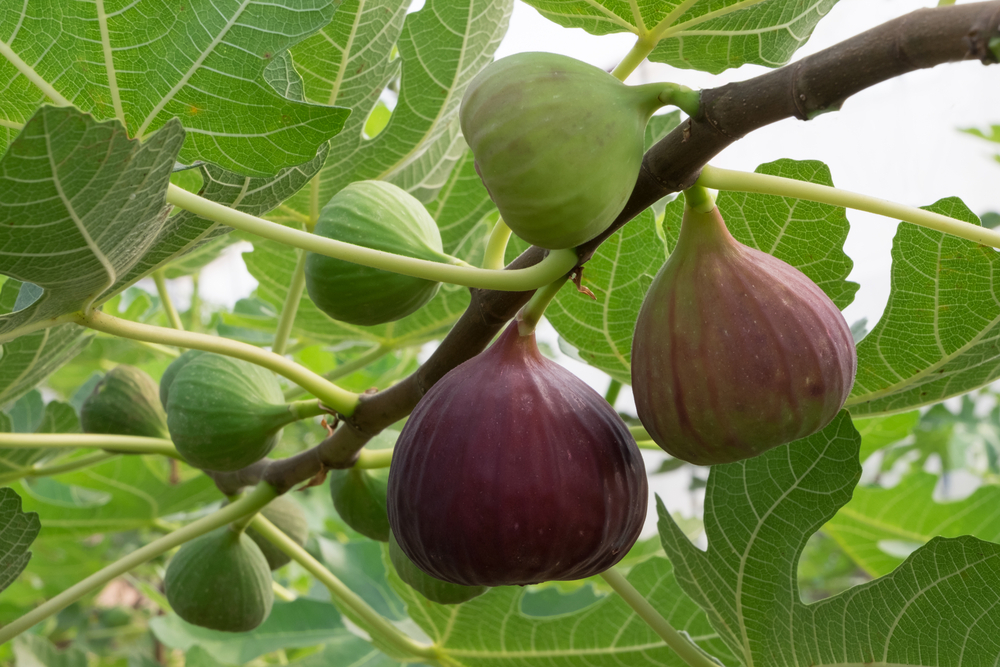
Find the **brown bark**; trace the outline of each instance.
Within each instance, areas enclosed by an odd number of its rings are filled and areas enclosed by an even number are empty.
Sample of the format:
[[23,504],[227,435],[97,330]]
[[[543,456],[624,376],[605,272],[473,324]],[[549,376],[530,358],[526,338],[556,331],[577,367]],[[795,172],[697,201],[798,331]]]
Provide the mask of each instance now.
[[[868,87],[914,70],[967,60],[996,64],[1000,45],[990,49],[990,41],[1000,39],[1000,0],[924,9],[907,14],[794,63],[749,80],[702,91],[699,114],[686,120],[646,154],[637,184],[623,211],[607,231],[578,249],[583,264],[606,238],[657,200],[693,184],[705,164],[726,147],[755,130],[788,117],[807,120],[821,113],[838,110],[848,97]],[[353,416],[317,447],[287,459],[259,463],[240,472],[214,475],[217,483],[226,493],[264,478],[282,491],[316,475],[324,468],[350,467],[358,452],[372,436],[409,413],[426,391],[449,370],[482,351],[532,294],[473,289],[470,306],[428,361],[407,379],[384,391],[365,396]],[[507,268],[532,266],[544,257],[545,251],[532,246]]]

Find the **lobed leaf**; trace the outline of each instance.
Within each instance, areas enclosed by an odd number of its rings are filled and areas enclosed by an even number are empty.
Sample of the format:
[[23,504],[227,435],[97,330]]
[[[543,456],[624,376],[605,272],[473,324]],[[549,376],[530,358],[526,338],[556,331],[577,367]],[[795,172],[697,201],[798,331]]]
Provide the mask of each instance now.
[[40,525],[38,514],[21,510],[21,499],[12,488],[0,488],[0,591],[5,590],[21,573],[26,567],[32,555],[28,549],[39,533]]

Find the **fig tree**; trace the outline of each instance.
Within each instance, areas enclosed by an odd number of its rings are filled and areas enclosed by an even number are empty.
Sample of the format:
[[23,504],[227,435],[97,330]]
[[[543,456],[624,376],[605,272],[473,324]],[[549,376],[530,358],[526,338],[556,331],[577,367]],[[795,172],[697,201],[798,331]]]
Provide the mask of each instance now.
[[627,427],[608,403],[576,376],[541,355],[532,334],[521,336],[516,321],[483,353],[454,368],[425,393],[405,425],[396,444],[388,482],[388,514],[390,526],[403,552],[427,574],[450,583],[472,586],[524,585],[555,579],[578,579],[602,572],[620,560],[635,542],[643,525],[647,501],[647,484],[642,457]]
[[219,354],[205,353],[192,358],[175,373],[170,384],[166,411],[169,431],[177,450],[188,463],[199,468],[216,471],[231,471],[250,465],[267,455],[280,439],[282,427],[302,417],[294,408],[295,404],[286,404],[275,373],[252,363]]
[[[285,494],[271,501],[260,513],[260,514],[302,547],[305,543],[309,532],[307,520],[300,506]],[[246,533],[260,549],[265,557],[270,570],[276,570],[290,562],[291,558],[250,526],[246,528]]]
[[686,206],[677,245],[647,291],[634,331],[631,376],[638,416],[654,441],[674,457],[703,466],[741,460],[811,434],[825,427],[844,405],[853,384],[857,361],[851,332],[839,309],[813,281],[790,265],[770,255],[739,243],[731,236],[717,207],[704,214]]
[[[454,259],[443,253],[440,233],[435,221],[419,201],[397,186],[381,181],[360,181],[349,185],[335,195],[321,211],[315,233],[324,237],[394,254],[451,264]],[[431,300],[437,292],[440,283],[368,267],[310,252],[306,259],[305,274],[308,294],[319,309],[334,319],[357,325],[374,325],[400,319],[414,312]]]
[[156,381],[142,370],[129,365],[119,365],[107,373],[83,403],[80,412],[81,429],[85,432],[163,438],[168,438],[166,415],[158,400],[158,391]]
[[390,532],[386,507],[387,483],[384,469],[371,472],[356,468],[330,471],[330,489],[334,507],[345,523],[360,534],[375,540],[384,542],[388,541]]
[[461,104],[460,120],[463,133],[474,154],[477,169],[507,226],[524,241],[549,249],[574,247],[602,233],[622,210],[637,180],[644,151],[644,132],[649,117],[665,103],[659,99],[666,84],[627,86],[601,69],[565,56],[548,53],[519,53],[492,62],[470,82]]
[[388,542],[388,551],[391,562],[401,580],[429,600],[441,604],[460,604],[481,595],[487,591],[489,587],[481,586],[465,586],[444,581],[428,575],[413,563],[400,548],[397,541],[390,532]]
[[225,526],[184,544],[171,560],[167,568],[164,580],[166,596],[172,608],[184,621],[201,627],[228,632],[247,632],[259,626],[269,615],[273,602],[273,592],[271,576],[265,557],[255,543],[244,534]]

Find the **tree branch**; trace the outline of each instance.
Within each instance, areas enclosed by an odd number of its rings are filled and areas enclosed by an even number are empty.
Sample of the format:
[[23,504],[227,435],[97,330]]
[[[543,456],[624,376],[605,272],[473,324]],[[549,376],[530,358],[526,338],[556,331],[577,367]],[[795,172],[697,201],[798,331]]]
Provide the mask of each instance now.
[[[727,147],[752,131],[786,118],[810,119],[824,112],[837,111],[850,96],[873,85],[916,70],[954,62],[974,60],[993,65],[999,59],[988,45],[1000,36],[1000,0],[989,2],[921,9],[888,22],[804,59],[749,80],[702,91],[699,114],[685,121],[647,152],[637,183],[623,211],[606,232],[578,248],[581,265],[589,259],[604,240],[659,199],[693,185],[705,163]],[[532,292],[503,292],[473,289],[471,304],[432,356],[412,375],[385,391],[363,396],[354,414],[320,445],[295,457],[259,464],[238,473],[215,474],[216,481],[224,491],[264,479],[283,491],[325,469],[350,466],[365,443],[387,426],[408,415],[427,390],[448,371],[482,351],[503,326],[531,296]],[[533,246],[510,264],[509,269],[533,266],[546,255],[546,251]]]

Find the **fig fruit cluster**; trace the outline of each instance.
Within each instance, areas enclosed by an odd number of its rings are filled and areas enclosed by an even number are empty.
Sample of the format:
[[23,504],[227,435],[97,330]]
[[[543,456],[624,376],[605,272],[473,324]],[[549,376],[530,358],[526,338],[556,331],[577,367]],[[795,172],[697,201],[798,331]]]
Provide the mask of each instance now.
[[532,335],[521,336],[515,321],[488,350],[456,367],[431,387],[412,412],[397,441],[388,481],[388,517],[392,532],[403,553],[426,574],[449,583],[470,586],[524,585],[545,581],[583,578],[604,571],[619,561],[635,542],[644,523],[647,501],[647,483],[642,457],[627,427],[605,399],[570,372],[541,356]]
[[644,148],[645,127],[653,112],[665,104],[660,98],[663,84],[627,86],[603,70],[569,57],[548,53],[522,53],[500,59],[486,67],[470,83],[460,106],[461,129],[474,155],[476,167],[504,221],[522,240],[547,249],[573,248],[595,237],[607,228],[624,207],[639,174]]
[[795,268],[773,256],[739,243],[729,232],[717,207],[702,213],[686,205],[678,242],[647,292],[635,328],[632,351],[632,383],[638,416],[654,441],[674,457],[700,465],[726,463],[748,458],[819,431],[827,425],[844,405],[853,384],[857,363],[852,333],[839,309],[813,281]]

